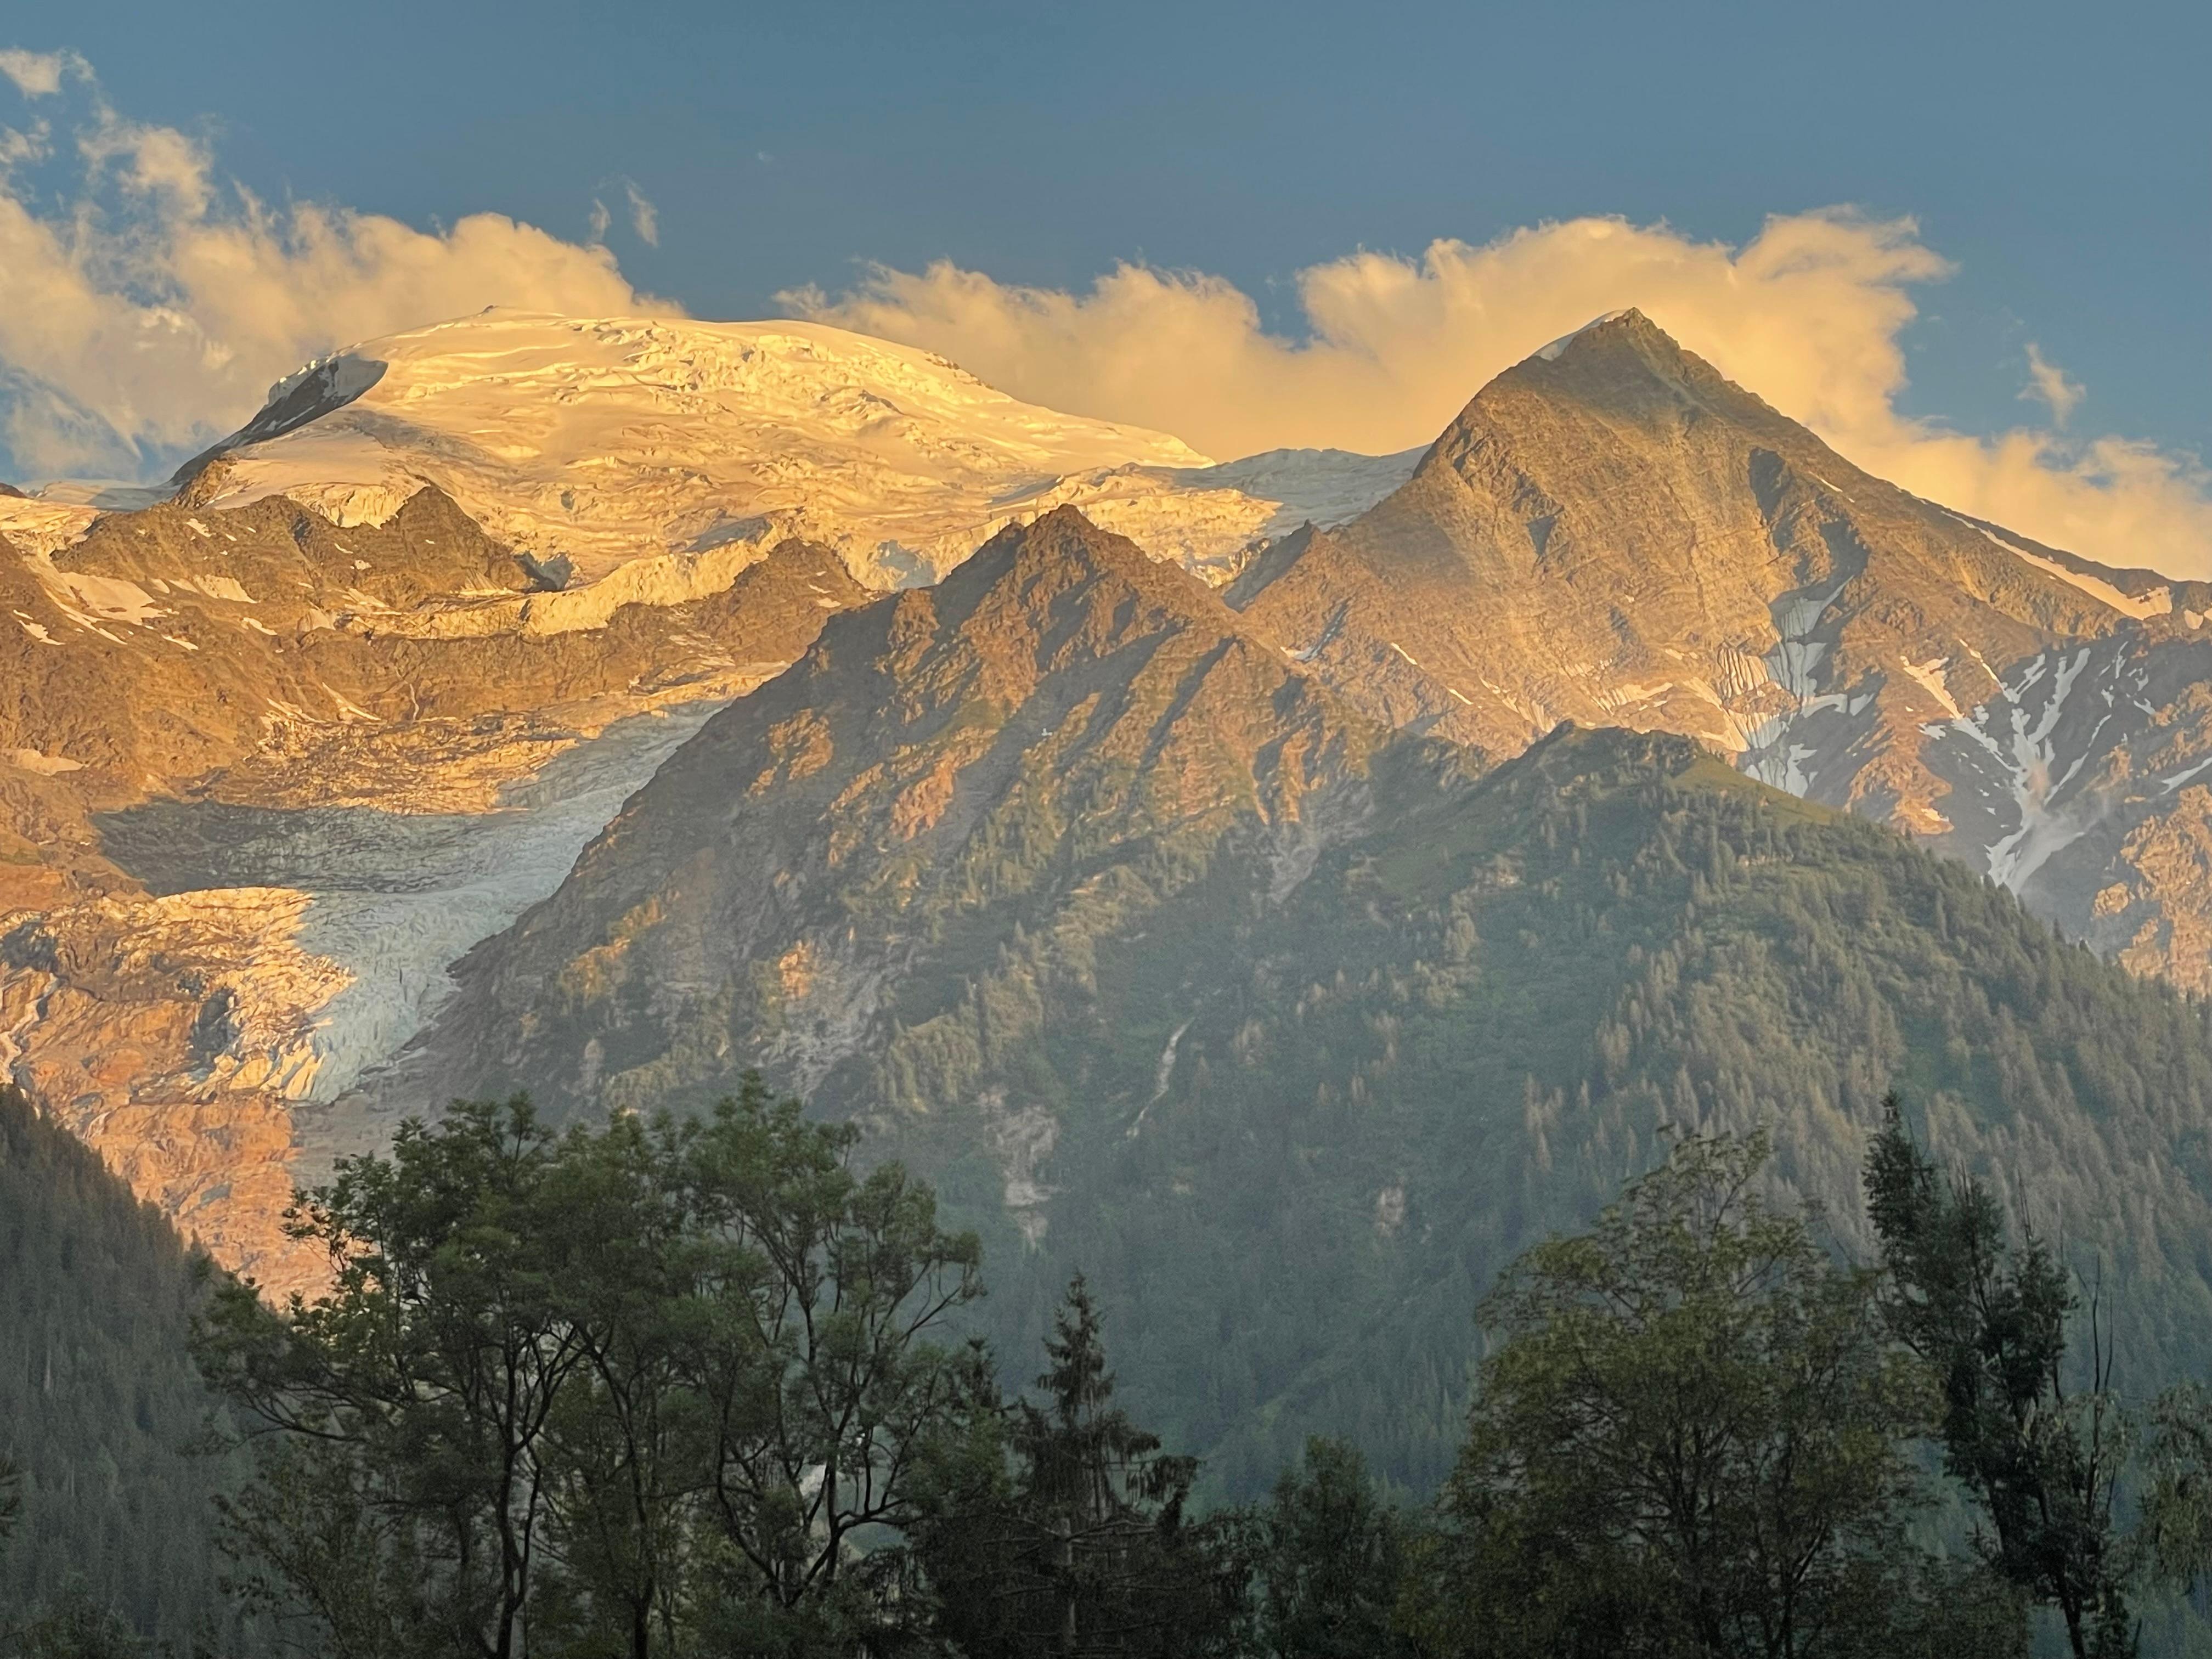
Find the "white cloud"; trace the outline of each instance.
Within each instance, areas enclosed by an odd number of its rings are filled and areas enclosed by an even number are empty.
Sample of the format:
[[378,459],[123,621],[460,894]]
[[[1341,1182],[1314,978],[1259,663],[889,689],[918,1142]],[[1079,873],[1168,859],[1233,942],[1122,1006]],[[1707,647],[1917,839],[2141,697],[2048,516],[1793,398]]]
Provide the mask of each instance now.
[[635,234],[649,246],[659,246],[658,208],[647,198],[635,183],[624,180],[625,190],[631,214],[631,223]]
[[2055,425],[2063,428],[2086,393],[2084,386],[2070,379],[2060,368],[2045,360],[2037,343],[2031,342],[2026,346],[2031,379],[2030,386],[2020,394],[2023,400],[2039,399],[2049,406]]
[[77,136],[77,150],[85,164],[88,184],[96,189],[111,173],[128,195],[141,198],[162,197],[184,216],[204,217],[209,212],[214,190],[210,158],[198,143],[176,129],[125,122],[103,105],[97,109],[94,125]]
[[611,216],[602,199],[594,197],[589,220],[589,240],[594,244],[603,243],[611,222]]
[[[87,88],[71,133],[75,171],[57,188],[38,194],[0,172],[0,434],[20,474],[154,475],[252,414],[270,383],[314,356],[351,342],[500,304],[589,315],[673,308],[635,291],[605,247],[579,246],[495,214],[475,214],[434,234],[384,216],[317,203],[271,205],[221,178],[204,146],[176,129],[128,122],[109,107],[78,60],[0,55],[0,69],[30,90],[74,75]],[[0,136],[0,163],[42,160],[51,142],[45,130]]]
[[41,120],[33,124],[27,131],[0,126],[0,176],[18,167],[45,161],[52,153],[50,123]]
[[[1218,457],[1287,446],[1339,447],[1380,453],[1426,443],[1489,377],[1597,314],[1634,305],[1724,373],[1815,429],[1856,462],[1922,495],[2109,562],[2212,574],[2212,482],[2195,461],[2114,436],[2077,442],[2051,428],[1966,436],[1899,413],[1907,377],[1900,336],[1917,313],[1911,290],[1951,270],[1907,219],[1881,221],[1832,210],[1774,218],[1744,247],[1695,240],[1668,228],[1594,217],[1521,230],[1483,246],[1438,240],[1417,259],[1362,252],[1306,270],[1297,281],[1310,338],[1293,342],[1266,332],[1252,299],[1223,278],[1126,264],[1079,293],[1014,286],[944,262],[916,273],[879,267],[842,296],[805,289],[782,297],[804,314],[932,349],[1016,395],[1073,411],[1161,428]],[[2063,374],[2042,395],[2071,409],[2080,392]]]
[[73,51],[39,53],[19,48],[0,49],[0,73],[14,82],[19,91],[27,99],[58,94],[66,75],[88,81],[91,72],[85,60]]

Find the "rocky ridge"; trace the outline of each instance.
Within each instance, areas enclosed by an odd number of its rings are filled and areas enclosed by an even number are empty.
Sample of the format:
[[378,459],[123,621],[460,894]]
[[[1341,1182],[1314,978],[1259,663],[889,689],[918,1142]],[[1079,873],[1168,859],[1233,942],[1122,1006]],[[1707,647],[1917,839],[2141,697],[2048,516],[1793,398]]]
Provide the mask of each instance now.
[[343,527],[282,497],[221,513],[185,501],[88,520],[79,538],[52,548],[0,545],[0,1067],[224,1259],[282,1283],[300,1274],[276,1230],[298,1162],[298,1115],[402,1044],[444,995],[446,964],[555,884],[580,847],[708,711],[781,670],[834,611],[866,596],[827,550],[789,542],[743,568],[720,593],[673,606],[623,605],[591,629],[531,628],[531,601],[556,596],[541,568],[487,536],[439,491],[424,489],[382,525]]
[[1501,764],[1366,718],[1214,592],[1066,509],[997,538],[939,586],[887,597],[835,618],[792,671],[718,714],[632,799],[556,892],[458,965],[461,988],[416,1048],[355,1106],[404,1110],[436,1083],[477,1092],[521,1085],[556,1115],[697,1106],[757,1066],[927,1172],[994,1263],[987,1324],[1008,1346],[1032,1334],[1071,1272],[1090,1274],[1121,1335],[1127,1391],[1239,1490],[1268,1476],[1306,1431],[1355,1432],[1409,1483],[1437,1479],[1460,1431],[1473,1303],[1516,1248],[1587,1214],[1683,1129],[1772,1129],[1782,1182],[1850,1218],[1863,1142],[1893,1083],[1908,1086],[1945,1153],[2033,1178],[2062,1227],[2112,1249],[2130,1348],[2151,1369],[2198,1364],[2208,1291],[2197,1252],[2212,1211],[2201,1122],[2212,1104],[2212,1041],[2202,1007],[2063,941],[2004,890],[1865,820],[1773,789],[1686,736],[1560,726]]
[[2103,567],[1948,511],[1867,474],[1631,311],[1609,317],[1534,356],[1487,385],[1428,451],[1407,484],[1344,526],[1300,531],[1260,554],[1224,591],[1228,601],[1357,706],[1390,724],[1441,732],[1506,758],[1559,720],[1681,732],[1713,746],[1767,783],[1878,819],[1966,861],[2099,947],[2196,989],[2212,989],[2206,830],[2212,797],[2193,781],[2212,749],[2199,691],[2212,586]]
[[586,851],[558,893],[457,967],[462,988],[418,1053],[385,1081],[403,1100],[431,1076],[477,1087],[524,1076],[553,1109],[679,1103],[722,1091],[745,1065],[763,1064],[851,1110],[866,1107],[880,1068],[931,1072],[947,1105],[963,1097],[1019,1167],[1027,1118],[994,1116],[974,1024],[991,1024],[990,1046],[1014,1042],[1037,1011],[997,1001],[991,963],[1016,936],[1066,942],[1158,913],[1232,849],[1267,889],[1290,886],[1322,849],[1365,820],[1369,771],[1399,740],[1347,710],[1191,577],[1065,507],[1000,535],[935,588],[905,592],[836,618],[793,670],[709,720]]
[[[1890,823],[1952,854],[2135,970],[2212,989],[2212,739],[2206,725],[2211,586],[2103,567],[1952,514],[1872,478],[1630,312],[1603,319],[1499,376],[1420,457],[1263,456],[1212,468],[1169,440],[1021,406],[927,356],[806,325],[568,320],[492,313],[346,352],[279,386],[257,421],[185,471],[173,500],[125,512],[48,497],[0,499],[0,1064],[228,1259],[284,1279],[273,1220],[291,1182],[453,1090],[528,1081],[564,1108],[710,1094],[750,1058],[854,1111],[924,1102],[943,1144],[985,1147],[1012,1212],[1042,1220],[1060,1117],[1007,1079],[1056,1012],[1035,987],[1173,919],[1208,882],[1244,883],[1223,915],[1282,903],[1319,856],[1368,823],[1378,766],[1407,811],[1566,720],[1688,735],[1767,783]],[[871,597],[951,566],[936,586]]]

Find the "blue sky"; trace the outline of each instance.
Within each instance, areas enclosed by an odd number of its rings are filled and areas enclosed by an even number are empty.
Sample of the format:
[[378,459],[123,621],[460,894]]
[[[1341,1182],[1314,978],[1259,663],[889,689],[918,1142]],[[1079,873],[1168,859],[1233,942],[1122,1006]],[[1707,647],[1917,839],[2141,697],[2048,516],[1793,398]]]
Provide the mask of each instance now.
[[[178,128],[265,202],[323,201],[429,229],[489,210],[582,242],[598,199],[613,216],[605,237],[625,279],[704,317],[771,314],[790,289],[848,289],[872,260],[913,272],[939,258],[1004,283],[1080,291],[1121,260],[1217,276],[1252,298],[1265,326],[1295,337],[1305,325],[1297,273],[1367,248],[1418,257],[1434,238],[1482,244],[1519,228],[1600,214],[1741,246],[1771,216],[1848,204],[1881,221],[1908,215],[1953,275],[1915,286],[1898,412],[1989,434],[2022,421],[2029,342],[2082,388],[2071,428],[2144,441],[2181,459],[2211,450],[2212,157],[2202,77],[2212,50],[2207,8],[2176,6],[1265,5],[480,5],[402,1],[348,8],[81,0],[15,21],[12,45],[82,53],[112,109],[131,122]],[[657,246],[632,228],[624,193],[631,185],[657,209]]]
[[[1262,299],[1299,267],[1363,246],[1414,250],[1440,234],[1475,240],[1541,220],[1608,212],[1741,241],[1768,215],[1844,203],[1918,217],[1926,239],[1960,269],[1931,299],[1914,339],[1914,405],[1973,426],[2009,419],[2021,342],[2031,334],[2088,387],[2090,413],[2150,438],[2212,448],[2212,124],[2203,76],[2212,57],[2212,9],[2191,6],[1237,5],[788,5],[156,4],[82,0],[36,48],[76,46],[134,118],[212,131],[223,165],[266,193],[325,197],[417,222],[490,208],[581,237],[593,198],[629,177],[659,207],[661,246],[619,246],[625,272],[704,316],[763,314],[781,289],[846,282],[855,260],[914,266],[940,254],[1012,282],[1076,285],[1125,257],[1221,273]],[[1285,296],[1270,321],[1296,323]]]

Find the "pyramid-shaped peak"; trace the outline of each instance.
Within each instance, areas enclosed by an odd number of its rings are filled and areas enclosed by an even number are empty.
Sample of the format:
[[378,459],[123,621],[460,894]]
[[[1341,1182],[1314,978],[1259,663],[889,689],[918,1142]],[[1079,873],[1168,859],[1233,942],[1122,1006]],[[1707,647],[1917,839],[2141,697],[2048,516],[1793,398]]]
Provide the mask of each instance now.
[[1026,524],[1014,523],[999,532],[970,562],[981,571],[996,572],[1000,566],[1030,576],[1049,568],[1060,568],[1079,578],[1110,574],[1146,590],[1159,588],[1204,599],[1208,590],[1181,568],[1154,560],[1129,538],[1103,528],[1073,505],[1060,505]]
[[[1448,432],[1481,425],[1488,415],[1530,401],[1557,409],[1579,407],[1632,420],[1666,418],[1686,404],[1766,432],[1765,442],[1780,441],[1771,428],[1780,417],[1752,391],[1737,386],[1638,310],[1632,307],[1607,313],[1537,351],[1498,376],[1473,400]],[[1818,441],[1792,424],[1790,435],[1811,445]]]
[[1026,524],[1009,525],[933,590],[929,608],[941,623],[964,627],[962,618],[983,617],[995,626],[1025,618],[1019,626],[1042,625],[1048,634],[1079,612],[1091,617],[1099,637],[1146,635],[1164,628],[1213,637],[1243,636],[1243,623],[1219,596],[1178,565],[1154,559],[1128,538],[1103,529],[1072,506],[1061,506]]
[[1606,313],[1541,347],[1523,362],[1523,368],[1538,362],[1556,363],[1567,358],[1626,349],[1660,359],[1688,360],[1692,355],[1638,307],[1627,307]]

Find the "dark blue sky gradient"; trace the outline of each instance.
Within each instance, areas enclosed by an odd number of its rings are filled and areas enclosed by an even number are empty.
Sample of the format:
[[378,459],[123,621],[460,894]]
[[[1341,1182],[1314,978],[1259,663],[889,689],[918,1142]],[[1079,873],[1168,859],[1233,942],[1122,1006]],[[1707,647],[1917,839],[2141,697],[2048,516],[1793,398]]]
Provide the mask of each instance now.
[[611,239],[630,279],[707,317],[765,314],[777,290],[808,282],[840,289],[865,259],[914,269],[940,255],[1004,280],[1079,287],[1125,257],[1224,274],[1255,295],[1275,327],[1295,328],[1291,274],[1362,246],[1413,253],[1439,234],[1478,241],[1540,220],[1607,212],[1741,243],[1766,215],[1847,202],[1881,216],[1909,212],[1960,274],[1921,294],[1908,410],[1984,431],[2018,422],[2028,338],[2089,389],[2075,426],[2212,450],[2211,8],[2172,4],[1513,5],[800,4],[161,3],[77,0],[0,27],[17,45],[82,51],[125,114],[202,133],[226,170],[266,195],[324,198],[422,224],[493,209],[580,240],[592,199],[631,178],[660,208],[661,246],[641,246],[618,215]]

